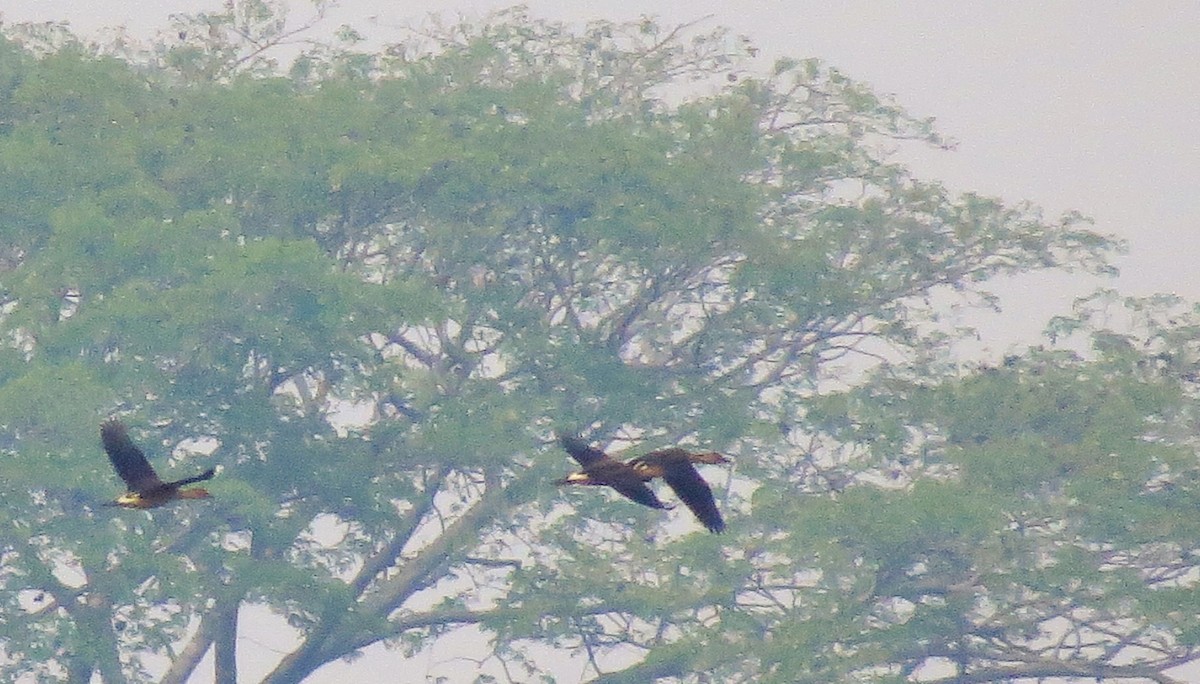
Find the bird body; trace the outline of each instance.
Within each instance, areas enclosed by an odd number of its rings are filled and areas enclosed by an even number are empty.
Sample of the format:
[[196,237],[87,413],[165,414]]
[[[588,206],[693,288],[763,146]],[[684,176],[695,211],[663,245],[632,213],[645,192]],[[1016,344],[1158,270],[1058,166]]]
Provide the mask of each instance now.
[[564,436],[559,440],[564,449],[581,465],[582,471],[571,474],[557,481],[559,485],[570,484],[610,486],[624,496],[640,504],[659,509],[669,509],[646,483],[655,478],[662,478],[708,530],[719,533],[725,526],[710,487],[694,467],[694,463],[713,464],[728,463],[729,459],[716,452],[693,453],[677,447],[653,451],[625,462],[618,461],[576,437]]
[[571,437],[563,437],[560,441],[563,446],[584,469],[580,472],[573,473],[555,482],[560,485],[567,484],[610,486],[624,496],[640,504],[657,509],[669,509],[646,484],[653,476],[638,470],[627,464],[608,457],[605,453],[589,446],[581,440]]
[[128,491],[114,500],[110,505],[138,509],[153,508],[177,499],[196,499],[211,498],[209,492],[202,488],[182,488],[186,485],[210,479],[215,475],[215,469],[211,468],[199,475],[165,483],[161,480],[141,450],[130,439],[124,426],[118,419],[111,419],[101,424],[101,438],[103,446],[114,469],[128,487]]
[[729,459],[716,452],[693,453],[677,447],[673,447],[648,453],[631,461],[632,466],[641,473],[653,477],[661,477],[708,530],[718,533],[724,530],[725,524],[717,506],[711,488],[692,464],[719,464],[728,463]]

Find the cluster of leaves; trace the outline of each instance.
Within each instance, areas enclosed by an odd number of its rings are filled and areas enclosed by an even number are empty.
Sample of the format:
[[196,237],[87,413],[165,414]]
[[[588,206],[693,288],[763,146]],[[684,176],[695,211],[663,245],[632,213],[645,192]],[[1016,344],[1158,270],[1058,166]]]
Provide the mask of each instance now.
[[[812,415],[817,433],[808,446],[827,457],[778,475],[800,489],[838,480],[843,493],[814,501],[789,521],[786,541],[764,547],[764,575],[777,578],[802,566],[808,572],[790,587],[802,608],[765,610],[767,625],[785,624],[814,605],[822,611],[825,593],[838,595],[839,624],[854,624],[853,651],[838,653],[840,670],[884,681],[905,681],[912,677],[984,682],[1028,678],[1085,678],[1173,682],[1172,670],[1198,657],[1194,579],[1200,570],[1192,511],[1199,483],[1194,436],[1197,352],[1195,307],[1164,299],[1128,300],[1104,293],[1081,303],[1076,315],[1056,320],[1055,332],[1091,344],[1087,354],[1041,350],[940,383],[889,373],[857,391],[815,402]],[[794,511],[778,491],[757,493],[755,511]]]
[[[267,56],[296,30],[267,2],[245,2],[179,21],[172,39],[145,53],[88,47],[65,33],[0,39],[0,411],[7,434],[1,515],[15,532],[1,541],[5,674],[113,682],[151,679],[151,655],[171,658],[165,681],[183,681],[212,645],[219,674],[231,681],[240,604],[266,604],[296,630],[298,643],[265,681],[297,682],[322,665],[382,641],[413,652],[461,624],[486,629],[497,666],[545,674],[536,646],[551,644],[609,682],[667,677],[754,681],[901,677],[939,658],[997,668],[1026,664],[1000,644],[1057,663],[1039,636],[1065,614],[1125,635],[1171,634],[1161,664],[1183,662],[1192,623],[1162,607],[1166,580],[1146,581],[1150,550],[1137,536],[1187,534],[1153,517],[1170,506],[1153,484],[1188,474],[1179,384],[1135,382],[1143,352],[1094,364],[1047,354],[947,384],[883,374],[860,391],[813,399],[819,384],[880,358],[907,369],[939,347],[929,297],[943,289],[987,304],[990,277],[1048,267],[1104,269],[1111,244],[1072,216],[1048,223],[1035,212],[917,181],[879,152],[885,139],[939,140],[929,126],[817,61],[784,61],[761,77],[741,66],[751,46],[720,31],[597,22],[577,32],[512,11],[473,25],[439,26],[376,53],[356,52],[352,44],[310,46],[282,76]],[[547,483],[567,466],[548,439],[557,428],[624,443],[702,442],[738,455],[737,477],[722,497],[734,538],[655,531],[663,516],[597,495],[563,498]],[[173,463],[221,463],[215,503],[132,514],[97,507],[115,483],[95,444],[98,419],[121,412],[151,453],[176,444]],[[1124,510],[1096,506],[1123,496]],[[1164,434],[1149,441],[1151,417]]]

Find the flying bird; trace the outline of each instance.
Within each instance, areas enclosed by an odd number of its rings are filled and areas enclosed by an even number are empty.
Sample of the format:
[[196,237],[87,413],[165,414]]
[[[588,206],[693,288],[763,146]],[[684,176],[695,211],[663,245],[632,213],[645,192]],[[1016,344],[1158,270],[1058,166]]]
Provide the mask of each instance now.
[[163,482],[156,473],[144,454],[130,439],[124,426],[118,419],[110,419],[101,425],[101,437],[104,448],[115,470],[128,487],[128,491],[109,504],[128,508],[145,509],[157,507],[176,499],[196,499],[211,498],[209,492],[202,488],[181,488],[186,485],[210,479],[215,475],[215,469],[211,468],[199,475],[171,482]]
[[667,509],[672,508],[662,503],[646,483],[660,476],[706,528],[715,533],[723,532],[725,523],[718,509],[710,487],[692,464],[698,463],[709,464],[729,463],[729,459],[716,452],[693,453],[677,447],[653,451],[625,462],[615,460],[602,451],[573,436],[560,436],[559,441],[562,446],[581,466],[582,470],[555,481],[557,485],[573,484],[610,486],[627,498],[652,508]]
[[653,476],[644,474],[631,465],[613,459],[603,452],[590,446],[577,437],[562,436],[559,440],[562,447],[579,463],[583,470],[569,475],[555,482],[558,485],[572,484],[609,486],[624,496],[640,504],[657,509],[669,509],[646,484]]

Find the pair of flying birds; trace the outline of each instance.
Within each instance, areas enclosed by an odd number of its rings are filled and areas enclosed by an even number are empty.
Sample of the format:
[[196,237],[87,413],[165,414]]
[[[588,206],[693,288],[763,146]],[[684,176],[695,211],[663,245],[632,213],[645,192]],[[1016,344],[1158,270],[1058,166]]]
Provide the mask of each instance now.
[[[675,447],[654,451],[625,462],[618,461],[576,437],[560,437],[561,444],[583,469],[559,480],[555,484],[608,485],[632,501],[657,509],[669,509],[645,483],[660,476],[708,530],[720,533],[725,526],[710,488],[694,467],[694,463],[716,464],[729,462],[727,458],[715,452],[694,453]],[[183,488],[187,485],[211,479],[216,471],[211,468],[199,475],[170,482],[161,480],[141,450],[130,439],[124,426],[119,420],[111,419],[101,425],[101,437],[104,448],[115,470],[129,489],[111,504],[127,508],[146,509],[156,507],[177,499],[203,499],[211,496],[204,488]]]
[[559,443],[582,466],[582,471],[571,474],[557,481],[558,485],[573,484],[610,486],[624,496],[640,504],[657,509],[669,509],[646,483],[660,476],[704,526],[713,533],[721,533],[726,526],[716,504],[711,488],[692,464],[715,464],[728,463],[729,459],[716,452],[693,453],[677,447],[656,450],[624,462],[615,460],[602,451],[573,436],[560,436]]

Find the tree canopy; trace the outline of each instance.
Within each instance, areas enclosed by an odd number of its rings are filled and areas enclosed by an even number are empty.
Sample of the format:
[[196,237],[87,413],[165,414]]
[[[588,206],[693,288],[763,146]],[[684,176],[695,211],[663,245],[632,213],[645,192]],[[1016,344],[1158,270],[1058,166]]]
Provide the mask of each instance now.
[[[297,633],[297,644],[262,681],[296,683],[327,663],[384,643],[402,660],[469,625],[488,637],[480,681],[550,679],[566,659],[594,681],[987,681],[1076,676],[1169,682],[1168,670],[1194,658],[1200,612],[1194,608],[1196,460],[1192,435],[1196,316],[1185,303],[1099,295],[1053,326],[1058,343],[1015,355],[996,367],[949,365],[947,353],[962,332],[942,322],[939,300],[993,306],[989,280],[1044,269],[1107,271],[1114,243],[1074,214],[1048,221],[1033,205],[1012,206],[915,178],[887,153],[897,139],[943,144],[931,126],[819,60],[781,60],[764,74],[747,66],[753,45],[722,30],[599,22],[577,29],[510,11],[475,23],[441,25],[375,51],[359,48],[355,31],[304,49],[285,70],[271,59],[295,29],[272,3],[232,2],[223,11],[186,17],[152,49],[90,44],[53,27],[9,28],[0,42],[0,410],[3,438],[0,672],[50,681],[183,682],[211,650],[219,682],[235,682],[240,607],[267,606]],[[733,469],[706,471],[730,526],[725,536],[703,533],[685,511],[652,511],[597,491],[561,492],[550,483],[573,467],[552,436],[568,430],[613,449],[700,444],[733,457]],[[119,413],[162,472],[217,464],[214,499],[142,513],[100,507],[120,487],[97,444],[99,421]]]

